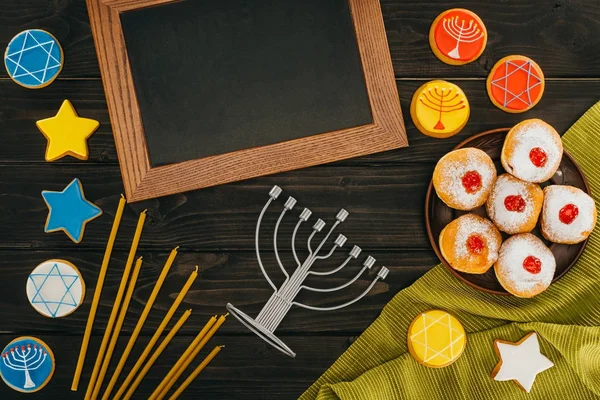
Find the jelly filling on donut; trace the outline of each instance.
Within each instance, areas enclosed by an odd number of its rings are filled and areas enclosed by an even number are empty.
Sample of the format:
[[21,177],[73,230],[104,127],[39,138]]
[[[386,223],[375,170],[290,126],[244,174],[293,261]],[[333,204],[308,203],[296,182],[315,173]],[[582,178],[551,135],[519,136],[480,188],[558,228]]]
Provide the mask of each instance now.
[[574,204],[571,203],[566,205],[559,211],[559,219],[562,223],[567,224],[567,225],[572,223],[577,217],[579,213],[578,207]]
[[534,256],[529,256],[524,259],[523,264],[523,268],[527,271],[533,274],[537,274],[541,272],[542,264],[541,260],[538,258]]
[[548,158],[546,153],[543,149],[539,147],[532,148],[529,154],[529,157],[531,161],[536,167],[540,168],[544,167],[546,163]]
[[483,251],[485,247],[485,243],[482,237],[478,235],[472,235],[470,236],[469,236],[466,243],[468,251],[473,254],[478,255]]
[[482,179],[480,174],[476,171],[467,171],[462,178],[462,184],[465,189],[467,193],[474,193],[478,191],[482,186]]
[[522,196],[518,195],[510,195],[505,198],[504,202],[505,208],[509,211],[514,212],[518,212],[520,213],[524,211],[526,207],[526,205],[525,201]]

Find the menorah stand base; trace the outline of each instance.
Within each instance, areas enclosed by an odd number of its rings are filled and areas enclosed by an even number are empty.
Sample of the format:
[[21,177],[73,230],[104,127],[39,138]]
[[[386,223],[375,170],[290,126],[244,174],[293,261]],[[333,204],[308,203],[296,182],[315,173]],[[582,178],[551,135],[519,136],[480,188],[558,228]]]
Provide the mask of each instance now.
[[281,352],[293,358],[295,358],[296,353],[294,352],[284,343],[271,332],[252,318],[229,303],[226,306],[230,314],[232,315],[244,325],[258,336]]

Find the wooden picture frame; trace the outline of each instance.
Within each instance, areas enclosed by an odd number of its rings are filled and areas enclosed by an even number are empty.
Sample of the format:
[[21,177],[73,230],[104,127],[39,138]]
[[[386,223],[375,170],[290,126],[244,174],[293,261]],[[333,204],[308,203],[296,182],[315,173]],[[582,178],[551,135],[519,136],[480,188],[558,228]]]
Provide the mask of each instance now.
[[[122,12],[173,2],[179,0],[86,0],[103,82],[127,199],[131,202],[282,172],[398,148],[408,145],[393,68],[389,51],[379,0],[348,0],[355,30],[372,114],[373,123],[366,125],[333,131],[255,148],[241,150],[153,168],[150,163],[143,126],[119,15]],[[318,150],[327,148],[327,153]]]

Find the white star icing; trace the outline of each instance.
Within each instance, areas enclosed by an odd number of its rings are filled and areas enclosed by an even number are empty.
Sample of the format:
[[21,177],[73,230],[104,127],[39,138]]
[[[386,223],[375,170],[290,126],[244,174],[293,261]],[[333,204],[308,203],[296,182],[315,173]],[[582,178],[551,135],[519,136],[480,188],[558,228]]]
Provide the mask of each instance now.
[[553,362],[540,353],[539,344],[537,334],[533,331],[521,344],[511,344],[500,342],[495,343],[500,355],[501,361],[500,368],[493,377],[494,380],[501,381],[514,380],[522,386],[525,391],[529,393],[535,380],[537,374],[554,366]]

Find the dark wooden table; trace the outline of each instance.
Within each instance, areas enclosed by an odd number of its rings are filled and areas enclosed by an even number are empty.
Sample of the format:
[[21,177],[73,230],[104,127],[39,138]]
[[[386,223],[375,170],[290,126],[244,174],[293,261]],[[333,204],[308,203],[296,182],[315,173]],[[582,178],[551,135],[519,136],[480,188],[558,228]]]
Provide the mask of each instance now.
[[[148,208],[148,220],[139,251],[145,261],[117,352],[123,348],[171,247],[181,246],[181,252],[138,342],[132,361],[154,331],[170,303],[196,263],[201,274],[181,308],[193,308],[192,317],[143,382],[135,397],[142,399],[147,397],[210,315],[224,312],[227,301],[255,316],[271,293],[256,263],[253,247],[255,221],[272,185],[277,184],[323,219],[331,220],[340,207],[346,207],[351,215],[341,230],[349,237],[349,244],[358,244],[392,270],[387,280],[359,303],[338,312],[316,312],[293,308],[276,333],[299,355],[293,360],[271,348],[230,317],[209,347],[225,343],[226,348],[183,396],[189,399],[290,399],[298,397],[330,365],[377,316],[387,301],[438,262],[426,238],[423,216],[424,195],[435,162],[461,140],[484,130],[509,126],[525,118],[540,117],[563,133],[583,112],[600,98],[600,2],[575,0],[429,1],[382,0],[382,7],[410,143],[409,148],[163,198],[127,206],[100,305],[80,391],[71,393],[70,386],[102,256],[120,193],[123,188],[84,0],[2,0],[0,7],[0,50],[15,34],[26,28],[43,28],[53,33],[63,45],[67,61],[59,79],[44,90],[26,90],[9,81],[5,70],[0,68],[0,315],[0,347],[19,335],[36,335],[48,343],[56,354],[56,375],[45,389],[26,398],[81,399],[118,287],[137,217],[144,208]],[[435,140],[419,134],[410,120],[408,108],[413,91],[426,80],[445,77],[462,86],[472,106],[471,120],[461,134],[446,140]],[[78,265],[89,288],[85,304],[71,316],[54,320],[41,317],[28,303],[24,290],[28,274],[39,263],[50,258],[64,258]],[[486,75],[497,59],[510,54],[525,54],[539,63],[546,76],[546,92],[541,102],[529,113],[518,115],[505,114],[490,103],[485,90]],[[487,49],[478,61],[462,67],[445,66],[432,55],[428,43],[429,24],[442,10],[461,6],[477,12],[486,24],[489,34]],[[81,115],[101,121],[101,127],[89,141],[90,159],[86,162],[68,158],[52,163],[44,162],[45,139],[36,128],[35,121],[55,115],[63,99],[70,99]],[[60,190],[76,176],[82,180],[87,196],[106,212],[89,226],[82,244],[72,244],[63,233],[46,234],[42,231],[48,211],[39,192],[43,190]],[[326,296],[315,294],[303,298],[313,304],[334,304],[351,299],[367,285],[373,273],[342,293]],[[326,287],[339,284],[356,272],[356,265],[340,275],[317,281],[315,285]],[[25,398],[0,383],[0,399]],[[281,238],[289,237],[294,223],[290,218],[282,227]],[[272,226],[280,209],[270,209],[265,226]],[[273,256],[266,257],[270,273],[279,274]]]

